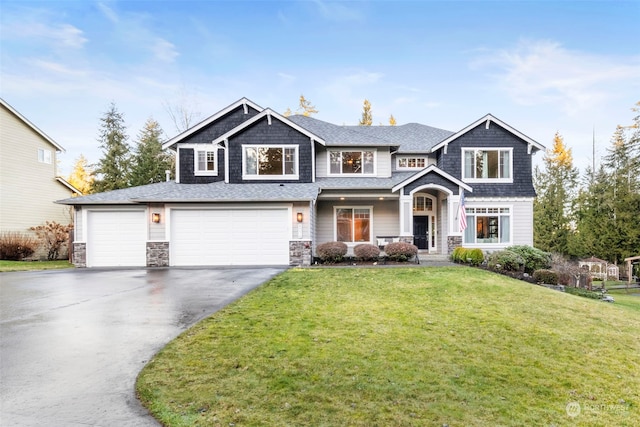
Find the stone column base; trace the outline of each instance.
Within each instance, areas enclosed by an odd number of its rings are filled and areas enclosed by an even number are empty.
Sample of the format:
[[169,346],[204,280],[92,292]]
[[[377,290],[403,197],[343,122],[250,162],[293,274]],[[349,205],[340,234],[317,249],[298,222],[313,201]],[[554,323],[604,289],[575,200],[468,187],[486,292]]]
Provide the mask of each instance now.
[[289,241],[289,265],[296,266],[310,266],[312,258],[311,253],[312,241]]
[[165,267],[169,266],[169,242],[147,242],[146,247],[146,263],[147,267]]

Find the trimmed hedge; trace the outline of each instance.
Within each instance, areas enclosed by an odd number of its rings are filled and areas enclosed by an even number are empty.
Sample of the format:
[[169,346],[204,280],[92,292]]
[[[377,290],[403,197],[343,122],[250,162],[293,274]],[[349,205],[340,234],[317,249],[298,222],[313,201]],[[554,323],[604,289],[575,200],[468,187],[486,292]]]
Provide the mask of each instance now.
[[354,254],[357,259],[364,261],[368,261],[377,260],[380,254],[380,250],[377,246],[370,244],[359,244],[354,247]]
[[330,263],[333,262],[339,262],[343,261],[346,254],[348,250],[348,246],[343,242],[339,242],[336,241],[332,242],[327,242],[320,244],[316,247],[316,251],[318,258],[324,262]]
[[394,242],[386,245],[384,250],[389,259],[396,261],[407,261],[418,254],[418,250],[417,246],[404,242]]
[[557,285],[559,281],[558,278],[558,273],[555,271],[546,269],[534,270],[533,276],[534,280],[538,283],[542,283],[552,285]]

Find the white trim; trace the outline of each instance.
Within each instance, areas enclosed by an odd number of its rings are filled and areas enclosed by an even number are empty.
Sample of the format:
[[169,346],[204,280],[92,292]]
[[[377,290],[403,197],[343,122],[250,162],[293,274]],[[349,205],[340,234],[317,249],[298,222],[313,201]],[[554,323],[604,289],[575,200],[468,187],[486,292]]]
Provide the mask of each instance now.
[[325,146],[325,141],[321,138],[296,124],[285,117],[268,108],[262,111],[250,119],[243,122],[239,125],[220,136],[212,141],[213,145],[222,141],[227,140],[241,131],[268,116],[268,120],[273,117],[288,126],[309,137],[313,140]]
[[375,244],[373,240],[374,238],[373,234],[374,224],[374,220],[373,205],[333,205],[333,219],[332,223],[333,227],[333,235],[334,241],[338,241],[337,236],[337,209],[369,209],[369,241],[347,242],[343,242],[350,246],[354,246],[358,244],[366,243]]
[[[332,177],[350,177],[348,178],[368,177],[368,178],[377,176],[377,163],[378,159],[377,152],[377,148],[367,148],[353,147],[353,149],[345,148],[336,148],[327,150],[327,176]],[[342,152],[360,152],[362,157],[365,152],[373,152],[373,172],[369,173],[364,173],[364,168],[362,168],[363,173],[331,173],[331,152],[337,152],[341,153],[341,163],[342,161]]]
[[[403,188],[407,185],[414,181],[431,172],[433,172],[439,175],[470,192],[473,192],[473,188],[456,178],[440,169],[434,165],[429,165],[429,166],[412,176],[403,181],[392,188],[392,192],[395,192]],[[452,194],[451,190],[445,190],[451,194]]]
[[65,152],[66,150],[45,133],[36,126],[4,100],[5,99],[0,98],[0,104],[3,106],[13,114],[20,120],[38,134],[44,139],[56,148],[57,151]]
[[315,183],[316,181],[316,155],[315,144],[312,138],[310,138],[311,150],[311,157],[312,177],[312,182]]
[[433,147],[430,152],[434,153],[441,148],[445,147],[445,155],[446,153],[446,146],[453,141],[486,121],[485,127],[488,128],[488,124],[490,121],[495,123],[526,142],[538,150],[545,150],[544,146],[505,123],[488,113],[487,115],[474,122],[461,130],[448,137]]
[[514,205],[510,204],[500,204],[488,206],[474,204],[478,201],[470,201],[467,197],[466,202],[466,209],[504,209],[506,208],[510,210],[508,214],[497,212],[499,213],[482,213],[478,214],[474,212],[471,214],[467,212],[467,218],[472,217],[482,216],[482,217],[495,216],[499,217],[498,224],[498,239],[499,239],[501,223],[500,222],[500,218],[504,216],[509,216],[509,238],[508,242],[481,242],[469,243],[464,241],[465,231],[461,232],[462,238],[462,242],[465,247],[474,248],[480,247],[485,248],[494,248],[498,249],[512,245],[514,240]]
[[214,122],[223,116],[234,110],[240,106],[243,106],[244,114],[248,114],[248,105],[259,112],[263,111],[263,108],[244,97],[228,106],[197,124],[169,140],[162,145],[163,150],[170,148],[177,143],[178,143],[183,139]]
[[[423,169],[429,165],[428,160],[428,156],[404,155],[396,155],[395,160],[396,158],[396,170],[401,171],[406,171],[419,170]],[[401,159],[407,160],[407,163],[410,159],[419,160],[424,160],[424,166],[416,166],[412,167],[408,166],[404,166],[404,167],[399,164]]]
[[[194,176],[218,176],[218,147],[212,148],[207,144],[206,146],[199,148],[194,148]],[[208,153],[212,152],[214,157],[213,161],[214,165],[214,170],[199,170],[199,153],[201,152]],[[206,158],[205,161],[206,164]]]
[[[242,152],[242,180],[298,180],[300,174],[299,167],[300,169],[299,154],[299,145],[295,144],[244,144],[241,146]],[[295,149],[295,174],[284,174],[284,169],[282,175],[261,175],[258,173],[259,169],[258,167],[256,175],[247,174],[246,169],[246,148],[282,148],[283,164],[283,170],[285,166],[284,158],[286,149]]]
[[[514,160],[513,147],[461,147],[461,174],[463,182],[474,183],[513,183],[514,174],[513,165]],[[466,168],[465,161],[465,153],[470,151],[498,151],[498,170],[499,172],[500,160],[500,152],[503,151],[509,152],[509,168],[510,178],[464,178]],[[475,171],[475,167],[471,169]],[[476,157],[474,154],[474,160]]]
[[55,179],[63,185],[75,193],[79,195],[83,195],[83,193],[68,182],[63,178],[61,177],[56,177]]

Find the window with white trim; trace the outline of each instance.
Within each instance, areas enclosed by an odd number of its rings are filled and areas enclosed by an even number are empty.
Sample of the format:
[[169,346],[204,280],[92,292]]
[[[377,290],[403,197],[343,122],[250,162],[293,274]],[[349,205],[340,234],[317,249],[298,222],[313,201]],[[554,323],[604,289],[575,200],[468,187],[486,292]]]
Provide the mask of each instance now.
[[51,164],[52,162],[52,152],[49,150],[38,148],[38,161],[41,163]]
[[467,227],[464,232],[464,239],[463,244],[506,244],[511,242],[511,228],[512,217],[511,213],[512,209],[508,207],[466,207]]
[[343,151],[331,150],[329,153],[329,175],[373,175],[375,172],[375,156],[376,152],[372,150],[360,151]]
[[217,155],[216,150],[195,150],[195,175],[213,175],[217,174]]
[[243,148],[243,179],[298,179],[298,147],[294,145],[245,145]]
[[372,242],[371,231],[372,207],[336,207],[334,210],[336,241],[348,243],[353,242]]
[[512,149],[462,149],[463,175],[463,180],[468,181],[483,181],[490,182],[495,181],[512,182]]
[[397,169],[423,169],[426,165],[426,158],[422,157],[397,157]]

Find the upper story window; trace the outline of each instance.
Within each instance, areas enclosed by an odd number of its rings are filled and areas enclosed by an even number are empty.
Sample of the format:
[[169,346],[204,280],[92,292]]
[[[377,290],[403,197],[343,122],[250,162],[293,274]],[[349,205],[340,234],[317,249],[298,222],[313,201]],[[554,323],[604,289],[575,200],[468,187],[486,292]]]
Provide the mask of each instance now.
[[52,162],[52,152],[49,150],[39,148],[38,151],[38,161],[42,163],[51,164]]
[[423,169],[426,165],[426,159],[422,157],[397,157],[397,169]]
[[373,175],[375,172],[375,151],[329,151],[329,171],[331,175],[351,174],[352,175]]
[[477,181],[494,182],[498,181],[505,182],[512,182],[512,163],[512,148],[502,149],[497,149],[490,148],[486,149],[462,149],[463,163],[463,180],[468,181]]
[[216,175],[217,171],[216,150],[195,150],[195,175]]
[[243,146],[243,179],[298,179],[298,147],[287,145],[283,146],[269,145],[264,145],[260,146],[254,145],[249,146]]

